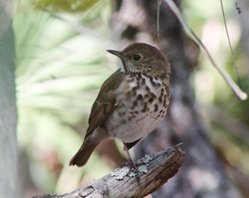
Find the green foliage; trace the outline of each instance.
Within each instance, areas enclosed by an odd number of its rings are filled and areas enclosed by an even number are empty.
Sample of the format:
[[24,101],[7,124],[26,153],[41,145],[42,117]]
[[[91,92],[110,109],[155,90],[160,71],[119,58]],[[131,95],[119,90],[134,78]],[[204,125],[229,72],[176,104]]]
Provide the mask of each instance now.
[[[81,1],[75,10],[79,9],[83,10],[88,14],[74,15],[63,14],[57,15],[53,12],[45,10],[30,8],[29,6],[19,7],[24,12],[18,12],[14,19],[14,26],[16,37],[16,79],[19,117],[18,134],[18,140],[22,149],[25,149],[30,159],[31,172],[33,180],[37,186],[47,192],[60,192],[63,190],[57,182],[66,175],[70,174],[72,168],[68,168],[68,162],[81,143],[83,135],[81,133],[87,125],[87,117],[94,99],[101,84],[104,80],[116,67],[108,68],[105,47],[108,37],[102,38],[98,35],[104,35],[108,33],[108,28],[105,23],[106,19],[104,12],[109,9],[110,4],[106,1]],[[109,169],[95,161],[99,161],[99,156],[93,157],[94,165],[100,171],[94,171],[88,167],[93,167],[93,162],[88,164],[84,169],[88,175],[102,175]],[[53,6],[59,10],[68,11],[73,5],[66,4],[57,7],[57,3],[62,5],[62,1],[53,1]],[[72,172],[72,177],[75,181],[79,181],[84,171],[79,169]],[[90,29],[90,26],[97,26],[101,28],[94,30]],[[44,1],[43,6],[48,6],[49,1]],[[70,187],[73,188],[78,184],[74,182]],[[74,131],[78,127],[81,131]]]
[[64,12],[71,12],[73,13],[78,12],[82,12],[86,11],[90,9],[96,4],[101,1],[99,0],[36,0],[31,2],[34,8],[43,9],[51,9],[52,11],[59,12],[63,11]]

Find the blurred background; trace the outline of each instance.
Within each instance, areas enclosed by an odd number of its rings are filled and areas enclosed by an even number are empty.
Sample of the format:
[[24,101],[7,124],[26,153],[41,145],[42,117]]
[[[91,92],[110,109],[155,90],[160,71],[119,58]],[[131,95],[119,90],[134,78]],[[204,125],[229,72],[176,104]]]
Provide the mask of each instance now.
[[[105,51],[109,49],[118,49],[125,47],[118,44],[110,26],[110,20],[112,12],[112,0],[35,0],[14,0],[14,24],[16,51],[16,78],[18,109],[19,118],[18,125],[19,163],[19,194],[25,197],[46,193],[55,193],[60,194],[74,190],[80,185],[98,178],[106,174],[116,166],[105,160],[96,152],[84,168],[68,167],[69,161],[82,142],[87,125],[87,121],[91,106],[95,99],[101,85],[108,76],[117,69],[119,63],[117,59]],[[211,142],[217,149],[224,160],[229,170],[232,170],[231,178],[245,196],[249,196],[248,189],[245,185],[249,183],[249,104],[248,100],[242,102],[238,100],[220,76],[213,68],[204,53],[200,53],[198,67],[194,68],[190,79],[202,118],[207,128]],[[224,7],[228,28],[237,64],[237,72],[234,66],[226,35],[219,1],[207,1],[183,0],[182,5],[183,14],[188,23],[199,36],[208,49],[219,66],[224,68],[241,87],[247,93],[249,89],[249,33],[248,17],[249,13],[249,6],[247,1],[238,1],[243,13],[237,13],[235,1],[224,1]],[[118,147],[122,153],[122,145],[117,141]]]

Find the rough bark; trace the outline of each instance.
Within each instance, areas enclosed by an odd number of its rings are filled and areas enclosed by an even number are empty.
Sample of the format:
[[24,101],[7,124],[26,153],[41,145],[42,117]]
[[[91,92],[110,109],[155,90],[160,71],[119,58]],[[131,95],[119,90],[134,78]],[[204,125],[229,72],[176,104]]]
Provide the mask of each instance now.
[[16,106],[15,92],[14,71],[15,70],[14,63],[15,58],[14,35],[12,27],[11,17],[8,9],[10,5],[10,1],[0,0],[0,62],[0,157],[1,161],[0,164],[0,196],[6,198],[11,198],[15,197],[16,187],[16,172],[17,158],[16,135],[16,119],[17,121]]
[[[154,153],[159,150],[168,146],[179,142],[183,142],[186,152],[186,161],[178,174],[166,185],[153,194],[153,197],[162,198],[168,197],[175,198],[182,197],[187,198],[202,197],[237,198],[241,197],[237,190],[227,176],[225,169],[216,152],[212,146],[208,138],[206,129],[203,125],[201,117],[199,114],[190,81],[191,70],[195,67],[197,62],[198,48],[193,42],[186,37],[178,21],[165,2],[166,1],[162,1],[160,13],[160,46],[159,46],[168,59],[172,67],[171,82],[171,104],[166,118],[154,133],[152,133],[139,144],[136,148],[136,152],[138,157],[148,153]],[[112,21],[114,34],[119,36],[122,42],[122,46],[128,43],[138,41],[148,42],[154,44],[156,40],[156,25],[157,1],[145,0],[115,0]],[[181,0],[174,1],[179,5]]]
[[117,169],[113,172],[92,183],[85,187],[82,187],[70,193],[62,195],[49,195],[37,196],[33,198],[93,198],[119,198],[117,197],[128,198],[133,197],[142,198],[147,195],[159,188],[163,184],[170,178],[174,176],[183,162],[184,154],[179,145],[178,146],[169,148],[154,155],[146,156],[142,159],[137,161],[138,168],[139,172],[139,182],[137,177],[131,172],[129,175],[129,167],[127,164],[121,168]]

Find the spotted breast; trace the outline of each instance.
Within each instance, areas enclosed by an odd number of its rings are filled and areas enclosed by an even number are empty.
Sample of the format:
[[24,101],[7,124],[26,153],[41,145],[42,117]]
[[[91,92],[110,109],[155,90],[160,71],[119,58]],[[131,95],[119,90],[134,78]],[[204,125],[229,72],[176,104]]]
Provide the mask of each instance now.
[[138,73],[136,74],[126,75],[125,80],[121,84],[117,90],[115,94],[117,95],[117,105],[116,109],[106,122],[107,130],[112,137],[116,137],[127,143],[136,141],[140,139],[148,134],[157,127],[159,123],[166,115],[167,109],[169,102],[168,97],[168,83],[164,82],[164,80],[159,77],[152,77],[144,74]]

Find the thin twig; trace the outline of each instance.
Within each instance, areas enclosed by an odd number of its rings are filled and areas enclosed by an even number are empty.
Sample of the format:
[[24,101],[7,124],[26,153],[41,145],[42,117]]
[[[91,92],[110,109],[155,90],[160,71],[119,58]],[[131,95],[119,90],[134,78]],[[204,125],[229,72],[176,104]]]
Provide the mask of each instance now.
[[226,20],[224,8],[223,3],[223,1],[221,0],[220,1],[222,12],[223,19],[226,33],[228,41],[231,54],[232,58],[232,62],[236,72],[238,80],[239,86],[241,89],[241,84],[240,77],[239,68],[237,66],[235,57],[233,49],[231,43],[230,35],[229,34]]
[[208,50],[199,38],[195,33],[188,25],[184,20],[180,11],[176,5],[172,0],[165,0],[165,1],[171,9],[176,16],[183,27],[184,31],[196,41],[202,48],[204,50],[210,61],[214,67],[223,78],[227,84],[232,90],[235,94],[240,100],[246,100],[247,98],[247,94],[241,90],[238,86],[224,70],[218,67]]

